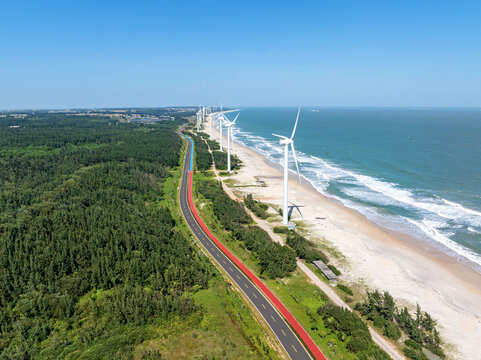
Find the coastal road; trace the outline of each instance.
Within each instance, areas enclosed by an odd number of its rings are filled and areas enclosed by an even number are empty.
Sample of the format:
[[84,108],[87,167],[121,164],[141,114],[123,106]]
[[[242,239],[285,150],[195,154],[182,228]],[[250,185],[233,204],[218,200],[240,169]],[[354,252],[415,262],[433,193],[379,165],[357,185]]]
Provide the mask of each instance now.
[[[180,205],[182,213],[190,229],[208,253],[214,258],[217,263],[237,285],[251,302],[272,330],[284,348],[289,357],[296,360],[313,359],[303,344],[273,305],[259,289],[258,285],[265,286],[259,282],[257,286],[251,281],[253,274],[249,271],[235,258],[224,248],[222,252],[219,246],[223,247],[205,226],[197,214],[193,205],[191,191],[192,182],[193,150],[193,141],[188,137],[183,135],[187,140],[188,145],[183,170],[180,191]],[[308,344],[309,348],[316,359],[326,359],[304,330],[299,330],[300,325],[294,320],[294,325],[292,320],[287,317],[290,321],[291,326],[295,328],[300,332],[304,342]],[[277,308],[285,315],[284,310],[287,311],[282,305],[276,304]],[[268,291],[267,296],[272,300],[273,294]],[[244,273],[246,269],[248,273],[249,277]],[[241,271],[239,267],[245,268]],[[293,318],[289,313],[288,315]]]

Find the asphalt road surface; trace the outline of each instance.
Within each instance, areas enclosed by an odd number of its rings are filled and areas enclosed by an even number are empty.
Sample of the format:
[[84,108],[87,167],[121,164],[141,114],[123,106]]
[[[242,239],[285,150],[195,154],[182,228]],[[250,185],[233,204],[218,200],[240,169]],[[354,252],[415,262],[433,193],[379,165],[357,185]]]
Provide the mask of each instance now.
[[237,266],[233,264],[230,260],[211,240],[204,232],[195,219],[190,209],[188,201],[189,170],[191,172],[192,152],[193,145],[190,139],[187,140],[188,146],[185,159],[180,192],[180,205],[182,213],[188,225],[193,233],[205,249],[223,269],[244,293],[249,299],[270,327],[280,342],[291,359],[312,359],[309,353],[293,331],[287,324],[283,317],[275,310],[273,306],[264,296],[261,292]]

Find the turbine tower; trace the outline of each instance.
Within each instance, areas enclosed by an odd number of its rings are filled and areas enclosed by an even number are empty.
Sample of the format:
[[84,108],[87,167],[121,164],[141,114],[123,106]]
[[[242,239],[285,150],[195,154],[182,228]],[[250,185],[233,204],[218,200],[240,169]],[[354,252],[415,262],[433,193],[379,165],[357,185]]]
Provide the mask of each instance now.
[[220,116],[218,116],[219,123],[220,135],[220,151],[223,151],[223,122],[224,114],[222,108],[222,103],[221,105],[221,109]]
[[299,105],[296,121],[290,138],[281,135],[273,134],[272,135],[280,138],[279,144],[284,146],[284,173],[283,196],[283,224],[287,226],[289,221],[288,216],[288,156],[289,146],[290,144],[296,166],[297,172],[300,181],[299,169],[294,146],[294,142],[293,140],[298,122],[301,107]]
[[201,120],[200,109],[196,114],[196,127],[198,133],[199,131]]
[[210,114],[208,115],[209,119],[209,139],[212,139],[212,116],[214,115]]
[[227,134],[227,170],[230,174],[232,172],[231,168],[230,145],[232,136],[232,127],[235,123],[239,115],[239,113],[238,113],[234,120],[230,121],[224,116],[226,122]]

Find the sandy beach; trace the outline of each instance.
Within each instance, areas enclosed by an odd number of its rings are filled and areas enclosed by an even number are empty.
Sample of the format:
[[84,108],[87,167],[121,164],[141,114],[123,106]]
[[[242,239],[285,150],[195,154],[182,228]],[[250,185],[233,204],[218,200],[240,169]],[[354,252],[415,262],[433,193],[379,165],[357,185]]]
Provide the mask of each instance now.
[[[417,303],[436,320],[443,339],[449,344],[446,349],[450,359],[481,359],[481,352],[479,348],[481,336],[481,275],[466,265],[422,241],[383,228],[367,220],[364,216],[333,201],[318,192],[307,182],[300,183],[293,175],[289,180],[289,200],[298,205],[302,205],[303,220],[297,211],[293,211],[293,221],[302,220],[310,239],[340,252],[343,256],[331,260],[342,272],[341,280],[355,287],[361,285],[371,289],[388,290],[399,303],[414,308]],[[281,207],[282,200],[282,169],[258,153],[235,142],[231,149],[243,162],[243,168],[228,178],[236,182],[232,190],[245,194],[252,193],[255,199]],[[219,140],[219,132],[212,126],[213,139]],[[257,180],[265,180],[266,187],[257,186]],[[209,133],[208,120],[204,132]],[[226,137],[223,144],[227,144]]]

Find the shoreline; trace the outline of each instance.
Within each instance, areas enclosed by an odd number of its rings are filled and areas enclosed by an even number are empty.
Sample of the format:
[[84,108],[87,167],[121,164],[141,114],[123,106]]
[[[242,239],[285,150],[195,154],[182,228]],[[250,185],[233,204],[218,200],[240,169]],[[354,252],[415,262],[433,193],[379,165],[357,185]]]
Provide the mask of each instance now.
[[[442,336],[449,345],[446,350],[449,357],[459,359],[481,359],[477,346],[477,342],[481,335],[481,275],[468,265],[428,243],[408,235],[388,229],[369,220],[364,215],[317,191],[311,183],[306,180],[300,185],[293,174],[289,174],[289,198],[302,207],[304,217],[303,224],[311,239],[317,243],[330,247],[342,254],[342,258],[332,259],[332,263],[342,271],[341,278],[344,282],[356,286],[390,292],[400,305],[406,305],[412,309],[417,303],[437,321]],[[243,161],[243,167],[228,178],[244,186],[254,184],[253,186],[232,188],[244,194],[251,193],[256,199],[279,206],[282,200],[282,167],[278,164],[274,163],[258,152],[235,141],[231,151]],[[256,186],[256,177],[264,179],[269,186],[265,187]],[[214,140],[219,137],[219,131],[213,126],[212,133]],[[293,212],[293,221],[301,220],[297,212]]]
[[[330,202],[334,205],[341,207],[343,211],[352,212],[356,216],[361,217],[363,221],[368,222],[372,226],[395,237],[400,241],[404,243],[408,246],[419,252],[425,252],[427,256],[434,257],[448,266],[459,267],[468,272],[471,272],[474,277],[481,277],[480,273],[469,264],[477,265],[468,259],[460,259],[453,255],[451,255],[435,245],[430,243],[425,240],[417,238],[409,234],[394,230],[379,224],[368,218],[357,209],[350,208],[335,198],[324,194],[317,190],[309,180],[304,177],[305,181],[300,185],[310,189],[310,191],[315,192],[326,201]],[[272,161],[256,150],[238,142],[235,143],[253,152],[264,160],[267,165],[278,170],[281,173],[283,170],[282,166]],[[298,182],[296,175],[289,171],[289,184],[293,181]],[[481,288],[474,288],[481,293]]]

